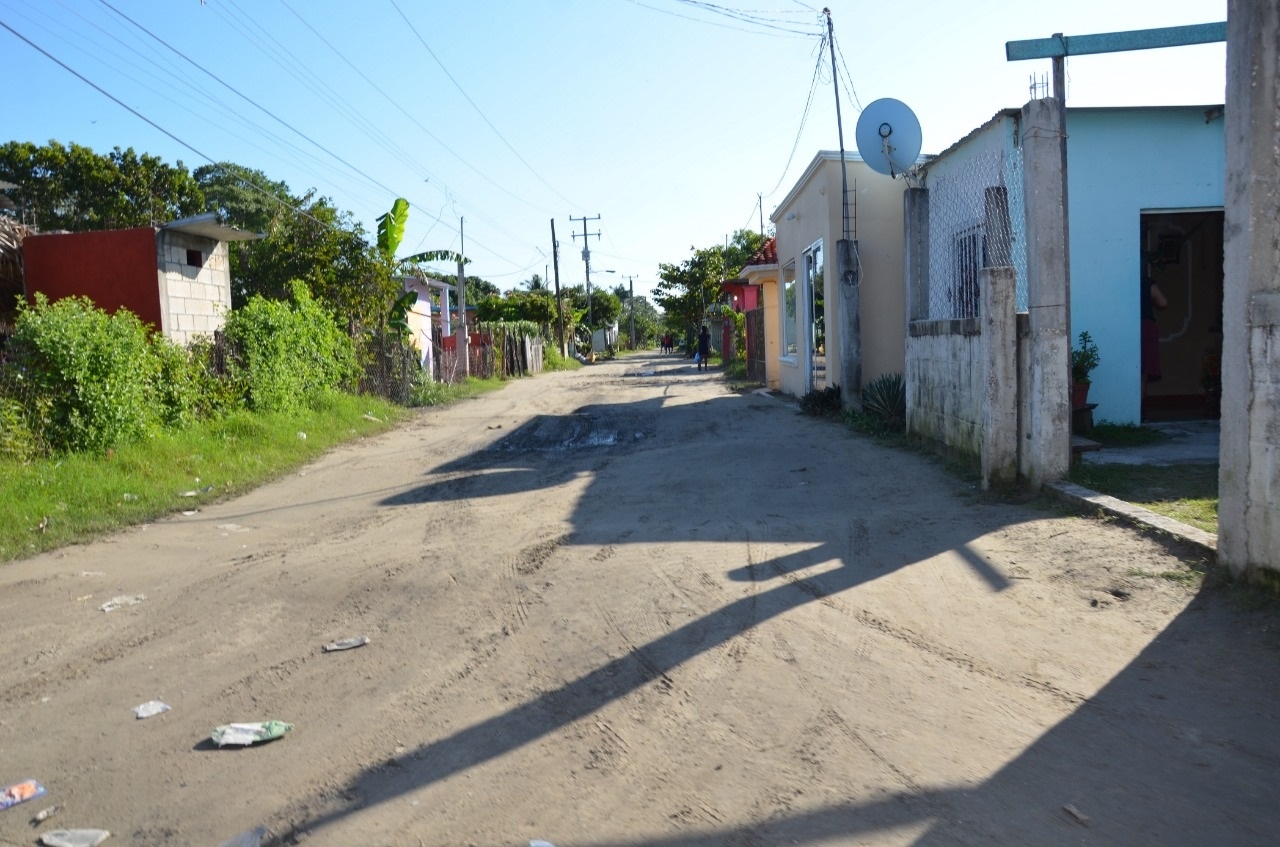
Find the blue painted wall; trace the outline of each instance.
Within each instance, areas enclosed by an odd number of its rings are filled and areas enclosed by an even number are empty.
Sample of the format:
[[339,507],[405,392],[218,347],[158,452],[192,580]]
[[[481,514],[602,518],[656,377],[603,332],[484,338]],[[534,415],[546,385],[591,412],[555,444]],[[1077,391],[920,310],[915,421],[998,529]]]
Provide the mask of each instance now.
[[1131,108],[1067,110],[1072,339],[1087,329],[1100,348],[1102,363],[1094,374],[1089,401],[1098,403],[1097,418],[1123,423],[1139,423],[1141,398],[1140,347],[1141,213],[1185,209],[1222,209],[1224,202],[1225,160],[1224,123],[1220,113],[1206,122],[1206,107]]

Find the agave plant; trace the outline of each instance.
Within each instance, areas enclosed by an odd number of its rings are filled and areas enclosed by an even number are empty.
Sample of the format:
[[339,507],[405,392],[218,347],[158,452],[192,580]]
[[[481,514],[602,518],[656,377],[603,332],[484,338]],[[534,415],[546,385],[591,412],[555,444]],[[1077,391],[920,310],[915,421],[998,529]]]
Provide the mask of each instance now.
[[862,392],[863,414],[877,423],[883,431],[894,432],[902,431],[905,427],[906,411],[905,381],[900,373],[881,375],[866,385]]

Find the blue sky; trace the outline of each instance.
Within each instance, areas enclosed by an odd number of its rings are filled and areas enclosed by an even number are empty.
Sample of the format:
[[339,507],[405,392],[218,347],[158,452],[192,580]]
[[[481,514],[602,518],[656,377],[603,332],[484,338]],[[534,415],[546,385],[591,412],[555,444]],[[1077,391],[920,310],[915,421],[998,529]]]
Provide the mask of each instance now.
[[[561,284],[582,283],[582,215],[590,218],[593,283],[611,285],[633,276],[637,293],[649,292],[661,262],[677,263],[741,228],[760,226],[759,193],[766,221],[817,151],[839,147],[829,56],[821,50],[821,5],[793,0],[527,0],[479,4],[431,0],[0,0],[0,20],[156,125],[158,129],[99,92],[6,29],[0,29],[0,49],[11,77],[0,132],[4,140],[77,142],[100,152],[130,147],[194,169],[209,159],[232,161],[286,182],[295,194],[314,188],[371,230],[398,194],[413,203],[403,251],[462,248],[461,218],[472,272],[508,290],[552,265],[551,218],[561,243]],[[858,4],[832,2],[846,149],[853,150],[859,106],[887,96],[909,103],[922,123],[924,153],[943,149],[1001,109],[1027,101],[1031,77],[1049,74],[1049,63],[1004,61],[1005,41],[1225,21],[1226,0],[1076,0],[1068,5],[1009,0]],[[1068,105],[1145,105],[1222,103],[1225,87],[1224,44],[1069,59]]]

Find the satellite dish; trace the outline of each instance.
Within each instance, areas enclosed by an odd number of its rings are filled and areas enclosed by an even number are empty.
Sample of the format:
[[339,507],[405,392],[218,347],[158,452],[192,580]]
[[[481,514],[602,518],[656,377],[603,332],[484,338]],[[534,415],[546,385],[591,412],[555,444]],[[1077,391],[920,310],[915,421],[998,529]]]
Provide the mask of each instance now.
[[904,172],[914,165],[920,153],[922,141],[922,133],[919,121],[907,105],[896,99],[882,98],[871,103],[862,112],[858,120],[855,132],[856,143],[862,159],[875,171],[894,177]]

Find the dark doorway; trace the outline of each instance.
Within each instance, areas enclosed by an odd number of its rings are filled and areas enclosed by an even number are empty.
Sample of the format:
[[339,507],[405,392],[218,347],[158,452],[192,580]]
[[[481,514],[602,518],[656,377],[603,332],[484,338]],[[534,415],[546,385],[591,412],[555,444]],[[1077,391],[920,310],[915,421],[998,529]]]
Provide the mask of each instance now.
[[[1143,368],[1142,420],[1149,421],[1216,418],[1218,414],[1222,336],[1223,270],[1223,236],[1224,212],[1220,210],[1145,212],[1141,216],[1142,271],[1155,285],[1167,303],[1164,308],[1144,309],[1144,314],[1153,314],[1157,326],[1159,379],[1148,379]],[[1139,294],[1148,296],[1149,285],[1144,283]]]

